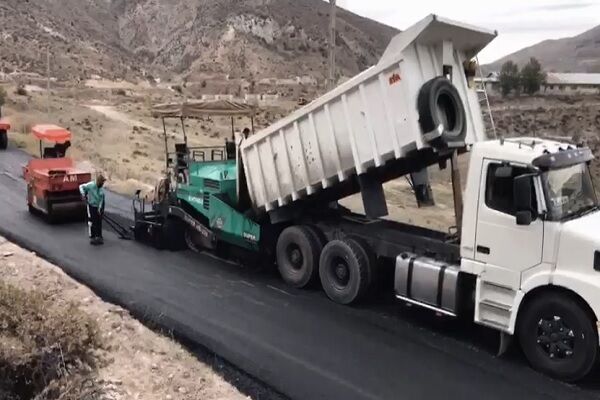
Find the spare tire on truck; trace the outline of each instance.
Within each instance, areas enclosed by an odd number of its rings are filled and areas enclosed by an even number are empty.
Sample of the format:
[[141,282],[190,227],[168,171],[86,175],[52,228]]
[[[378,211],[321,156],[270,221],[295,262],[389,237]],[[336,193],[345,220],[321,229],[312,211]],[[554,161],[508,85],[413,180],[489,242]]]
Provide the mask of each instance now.
[[[419,123],[427,141],[433,146],[437,148],[458,147],[463,146],[465,142],[467,126],[466,121],[466,112],[458,91],[454,85],[446,78],[442,76],[432,79],[424,84],[421,89],[418,98],[418,103]],[[437,131],[441,124],[444,128],[440,135]],[[430,136],[431,133],[436,133]]]

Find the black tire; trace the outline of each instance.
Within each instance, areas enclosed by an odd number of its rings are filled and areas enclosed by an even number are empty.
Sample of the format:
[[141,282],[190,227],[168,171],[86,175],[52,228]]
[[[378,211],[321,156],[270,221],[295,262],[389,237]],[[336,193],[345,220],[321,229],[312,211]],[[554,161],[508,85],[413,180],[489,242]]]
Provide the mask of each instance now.
[[46,221],[51,225],[55,225],[59,223],[59,219],[58,215],[54,212],[53,205],[52,203],[48,202],[47,207]]
[[464,145],[467,129],[465,108],[456,87],[445,77],[436,77],[423,85],[418,96],[418,101],[419,123],[424,134],[434,131],[442,124],[445,128],[441,136],[432,139],[430,142],[432,146],[440,148],[453,147]]
[[327,239],[323,233],[318,227],[311,225],[307,225],[303,227],[313,236],[313,237],[317,246],[319,257],[323,249],[327,242]]
[[134,222],[133,236],[135,241],[142,242],[147,242],[149,238],[148,237],[148,225],[143,223],[139,221]]
[[163,250],[167,249],[165,237],[165,232],[163,227],[158,227],[154,226],[150,228],[148,240],[151,246],[158,250]]
[[164,247],[169,250],[174,251],[182,250],[186,248],[184,236],[186,226],[182,221],[176,218],[167,218],[163,227],[163,231],[162,238],[164,242]]
[[596,364],[598,353],[598,335],[595,322],[578,300],[570,295],[553,292],[539,295],[526,304],[522,314],[519,318],[518,331],[519,342],[526,357],[533,368],[552,377],[568,382],[578,381],[586,376]]
[[0,130],[0,150],[6,150],[8,146],[8,139],[7,132],[4,130]]
[[344,240],[333,240],[326,245],[321,254],[319,272],[322,286],[328,297],[335,302],[341,304],[349,304],[357,302],[362,299],[368,290],[369,286],[369,271],[371,267],[366,250],[356,241],[352,239],[346,239]]
[[185,227],[184,236],[184,241],[188,250],[189,250],[196,253],[200,253],[203,249],[201,245],[195,242],[194,236],[199,234],[198,233],[188,226],[189,227]]
[[369,268],[368,269],[368,289],[372,288],[380,279],[377,268],[377,256],[372,250],[367,241],[362,238],[353,236],[349,236],[348,239],[355,241],[359,245],[360,249],[363,253],[363,255],[368,261]]
[[292,226],[285,229],[279,236],[276,247],[276,256],[278,269],[283,280],[289,285],[296,288],[304,288],[315,282],[318,275],[318,268],[320,252],[322,248],[317,240],[315,234],[310,228],[303,226]]

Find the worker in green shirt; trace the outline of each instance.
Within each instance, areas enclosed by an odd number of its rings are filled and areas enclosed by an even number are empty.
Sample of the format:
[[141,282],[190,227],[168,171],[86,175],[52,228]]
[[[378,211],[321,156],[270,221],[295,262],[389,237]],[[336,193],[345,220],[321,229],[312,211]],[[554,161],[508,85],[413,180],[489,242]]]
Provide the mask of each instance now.
[[96,179],[88,183],[80,185],[79,189],[82,197],[87,202],[88,231],[91,245],[103,245],[102,222],[105,205],[105,194],[103,188],[106,178],[100,173],[96,178]]

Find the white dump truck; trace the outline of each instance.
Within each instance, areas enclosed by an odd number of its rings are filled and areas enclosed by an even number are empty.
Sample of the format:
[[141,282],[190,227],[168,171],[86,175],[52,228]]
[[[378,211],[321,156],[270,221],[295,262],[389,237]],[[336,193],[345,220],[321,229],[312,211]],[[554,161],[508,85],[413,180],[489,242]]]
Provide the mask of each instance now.
[[[257,254],[273,254],[284,282],[300,289],[318,282],[331,300],[343,304],[355,303],[368,294],[381,280],[393,275],[396,298],[448,316],[464,316],[502,333],[501,349],[515,336],[534,368],[569,382],[586,376],[596,363],[599,343],[600,289],[600,213],[588,166],[593,157],[590,149],[533,138],[487,140],[475,85],[472,59],[495,37],[497,33],[430,15],[392,40],[379,63],[284,119],[222,152],[186,149],[187,142],[178,146],[177,176],[181,178],[166,207],[156,203],[151,213],[136,212],[136,227],[149,230],[161,226],[171,242],[179,234],[173,219],[180,220],[186,242],[192,248],[242,247]],[[384,219],[387,209],[383,182],[409,175],[419,204],[432,204],[426,168],[451,166],[456,216],[456,232],[439,232]],[[353,213],[337,204],[339,199],[361,192],[366,216]],[[191,117],[212,107],[199,104],[176,111],[166,106],[157,116]],[[460,153],[471,158],[463,194],[457,159]],[[219,106],[219,115],[236,115],[249,112],[246,107],[229,104]]]

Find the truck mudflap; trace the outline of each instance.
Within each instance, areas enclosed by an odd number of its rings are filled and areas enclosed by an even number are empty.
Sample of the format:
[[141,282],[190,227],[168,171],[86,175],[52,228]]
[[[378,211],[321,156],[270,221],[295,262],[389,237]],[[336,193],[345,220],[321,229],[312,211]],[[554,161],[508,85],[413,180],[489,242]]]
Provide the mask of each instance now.
[[198,233],[198,238],[204,248],[210,249],[214,249],[217,239],[215,233],[201,223],[195,218],[181,208],[174,206],[169,206],[168,214],[177,218],[182,221],[188,226]]

